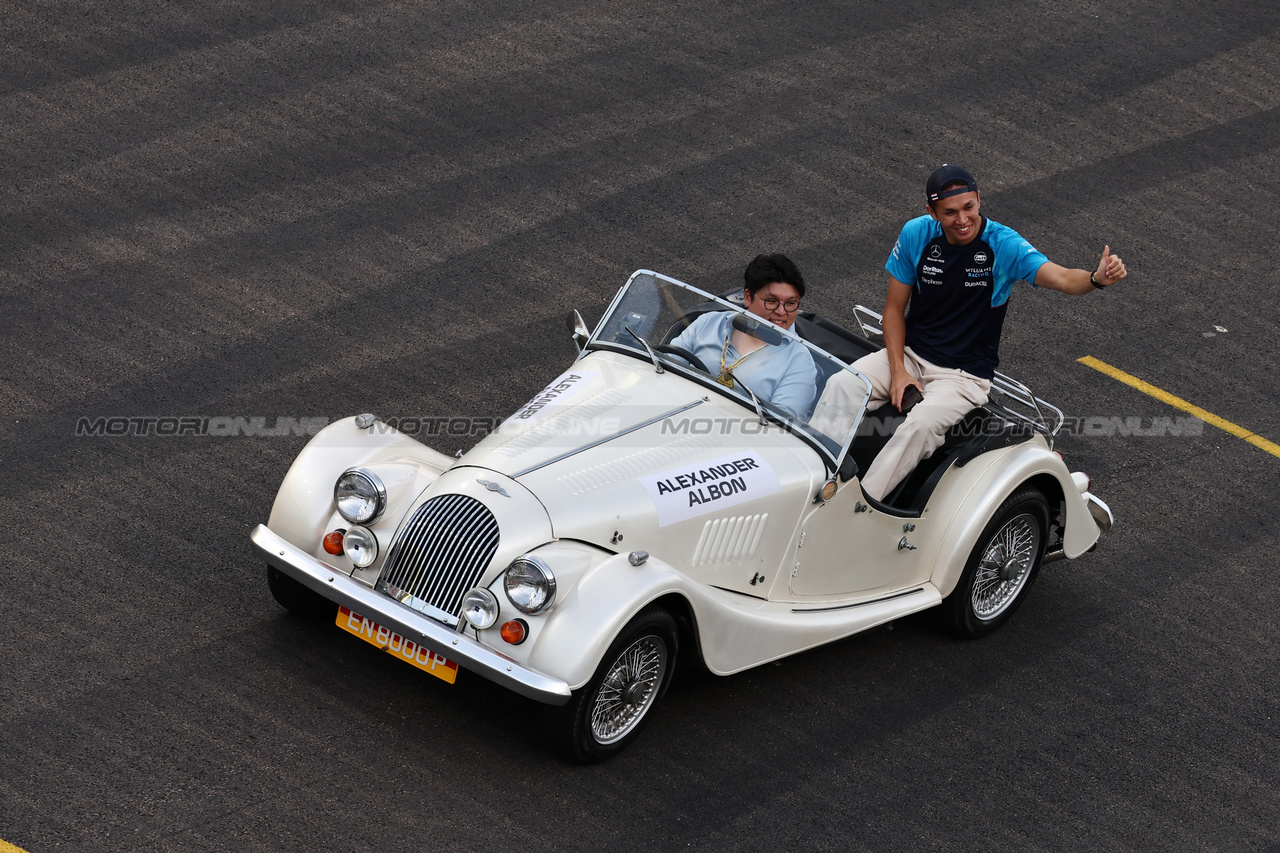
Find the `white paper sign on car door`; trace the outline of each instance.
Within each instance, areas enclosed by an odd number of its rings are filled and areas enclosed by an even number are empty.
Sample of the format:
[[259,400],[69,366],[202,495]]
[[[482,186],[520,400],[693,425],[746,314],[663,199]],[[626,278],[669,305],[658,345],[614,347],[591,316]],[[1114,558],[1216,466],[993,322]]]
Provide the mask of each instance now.
[[780,488],[777,474],[763,458],[752,452],[742,452],[708,461],[671,469],[658,474],[639,478],[657,508],[659,527],[717,511],[778,492]]
[[554,380],[524,406],[506,420],[508,425],[533,423],[550,413],[555,408],[563,404],[598,375],[595,371],[571,371],[562,374]]

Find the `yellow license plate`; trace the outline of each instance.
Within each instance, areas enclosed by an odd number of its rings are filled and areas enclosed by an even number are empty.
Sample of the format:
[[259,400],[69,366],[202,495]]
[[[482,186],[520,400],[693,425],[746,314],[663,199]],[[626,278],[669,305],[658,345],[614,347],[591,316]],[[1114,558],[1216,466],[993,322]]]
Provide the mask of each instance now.
[[439,654],[344,607],[340,606],[335,623],[344,630],[396,657],[451,684],[455,682],[459,665]]

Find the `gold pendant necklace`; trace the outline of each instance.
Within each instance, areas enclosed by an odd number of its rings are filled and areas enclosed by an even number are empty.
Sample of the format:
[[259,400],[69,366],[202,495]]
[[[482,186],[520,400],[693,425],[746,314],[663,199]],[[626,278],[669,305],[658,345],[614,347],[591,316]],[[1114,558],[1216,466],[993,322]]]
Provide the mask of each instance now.
[[726,366],[725,362],[726,360],[728,347],[730,343],[731,335],[726,337],[721,356],[720,363],[721,371],[716,381],[721,384],[731,389],[735,387],[734,379],[732,375],[732,371],[758,350],[753,350],[740,358],[731,365]]

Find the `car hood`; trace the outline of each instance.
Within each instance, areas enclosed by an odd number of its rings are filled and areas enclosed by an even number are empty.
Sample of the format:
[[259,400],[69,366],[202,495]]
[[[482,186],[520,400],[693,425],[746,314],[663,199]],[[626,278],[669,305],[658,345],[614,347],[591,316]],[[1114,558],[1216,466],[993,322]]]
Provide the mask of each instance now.
[[760,536],[775,494],[793,492],[803,504],[823,473],[818,456],[778,426],[761,427],[757,418],[742,405],[669,370],[659,374],[645,361],[613,353],[596,353],[583,357],[457,463],[490,470],[518,482],[543,504],[557,538],[579,539],[614,551],[645,550],[659,557],[669,550],[674,561],[687,562],[713,521],[733,520],[746,541]]
[[653,431],[645,428],[658,423],[657,433],[664,433],[659,421],[708,404],[707,392],[697,384],[668,371],[658,375],[652,365],[615,353],[590,354],[555,379],[464,457],[464,464],[481,466],[517,478],[544,467],[569,459],[592,447],[607,444],[613,447],[646,447],[654,444]]

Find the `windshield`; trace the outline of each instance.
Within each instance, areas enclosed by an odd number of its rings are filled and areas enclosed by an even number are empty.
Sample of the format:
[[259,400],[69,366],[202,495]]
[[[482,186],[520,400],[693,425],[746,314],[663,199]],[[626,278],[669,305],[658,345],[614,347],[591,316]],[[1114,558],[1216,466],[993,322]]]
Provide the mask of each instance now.
[[[865,409],[871,387],[860,374],[818,348],[737,305],[649,270],[635,273],[607,311],[592,336],[587,348],[622,349],[647,360],[656,359],[666,368],[672,367],[745,405],[750,410],[811,439],[834,461],[840,460]],[[836,417],[829,411],[816,420],[813,412],[830,377],[841,372],[851,374],[851,387],[865,390]]]

